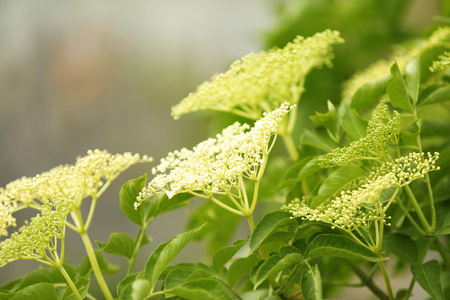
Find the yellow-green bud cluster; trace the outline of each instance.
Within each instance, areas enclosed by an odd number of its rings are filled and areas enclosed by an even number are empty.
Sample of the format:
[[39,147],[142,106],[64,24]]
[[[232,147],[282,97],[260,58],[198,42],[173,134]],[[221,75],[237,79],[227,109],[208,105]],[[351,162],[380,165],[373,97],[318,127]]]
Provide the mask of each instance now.
[[90,150],[87,156],[77,158],[75,165],[62,165],[54,168],[49,171],[39,174],[34,177],[24,177],[10,183],[4,188],[0,188],[0,232],[5,235],[7,233],[6,229],[11,226],[16,226],[16,221],[12,213],[25,208],[31,208],[39,211],[38,215],[0,244],[0,265],[15,259],[42,257],[45,253],[45,249],[51,251],[56,245],[56,239],[60,238],[67,214],[72,207],[79,207],[83,199],[89,196],[96,199],[101,192],[101,188],[113,180],[123,171],[132,165],[141,162],[152,161],[152,158],[145,156],[141,158],[138,154],[127,153],[112,155],[106,151]]
[[388,144],[398,144],[398,137],[400,130],[400,114],[394,110],[392,116],[386,103],[380,103],[373,112],[372,119],[368,124],[367,131],[367,135],[359,140],[353,142],[347,147],[343,147],[335,149],[320,160],[320,165],[323,167],[330,167],[336,165],[345,165],[354,160],[369,159],[382,159],[385,157]]
[[350,191],[342,191],[339,196],[325,202],[314,208],[309,208],[306,197],[301,202],[298,198],[284,208],[290,211],[294,217],[299,217],[305,220],[323,222],[329,224],[334,228],[338,228],[350,231],[356,228],[361,227],[368,228],[373,220],[380,220],[380,218],[386,218],[383,211],[382,217],[379,209],[381,204],[379,200],[382,191],[387,188],[394,186],[400,188],[410,183],[414,180],[421,178],[430,171],[439,170],[435,163],[439,157],[439,153],[427,153],[427,157],[422,153],[412,153],[407,156],[401,157],[397,159],[392,163],[385,163],[378,169],[374,171],[367,177],[367,181],[358,188]]
[[431,72],[434,72],[447,69],[450,65],[450,52],[444,52],[443,54],[438,56],[438,60],[437,61],[433,61],[432,66],[429,68]]
[[[208,196],[218,193],[225,193],[238,186],[238,177],[242,176],[251,180],[258,180],[260,166],[265,163],[275,139],[279,124],[287,113],[296,106],[284,102],[279,108],[271,112],[265,113],[263,118],[255,122],[254,128],[246,124],[241,125],[237,122],[226,128],[214,138],[210,138],[200,143],[191,150],[185,148],[169,153],[167,157],[162,159],[160,164],[151,171],[156,175],[146,188],[140,194],[135,204],[136,208],[144,200],[157,193],[165,192],[169,198],[179,193],[201,191]],[[170,173],[164,173],[169,169]]]
[[337,31],[326,30],[311,37],[305,38],[299,36],[283,48],[260,52],[256,54],[252,53],[233,63],[226,73],[214,75],[211,80],[200,85],[195,92],[190,94],[177,105],[172,108],[172,116],[176,119],[187,113],[202,110],[209,110],[230,111],[234,109],[239,110],[249,117],[255,119],[259,119],[264,111],[268,112],[280,106],[283,102],[287,101],[293,104],[297,103],[302,88],[299,84],[311,69],[331,65],[332,56],[332,45],[344,42]]

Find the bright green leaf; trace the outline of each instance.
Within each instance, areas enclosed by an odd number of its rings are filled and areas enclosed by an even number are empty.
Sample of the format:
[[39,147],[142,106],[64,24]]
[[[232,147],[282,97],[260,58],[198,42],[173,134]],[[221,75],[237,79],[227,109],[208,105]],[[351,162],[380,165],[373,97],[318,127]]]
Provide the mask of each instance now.
[[386,93],[387,84],[394,78],[390,75],[384,76],[371,81],[367,82],[359,88],[353,96],[351,100],[350,107],[354,109],[359,112],[366,107],[375,102],[383,95]]
[[316,111],[315,115],[310,117],[317,127],[318,126],[322,126],[326,128],[330,133],[334,133],[336,131],[337,121],[337,116],[336,109],[331,101],[327,101],[328,112],[325,114],[320,113]]
[[[108,262],[108,261],[104,255],[103,252],[95,250],[95,254],[96,258],[102,273],[107,274],[113,274],[119,271],[120,270],[120,266],[114,265]],[[90,274],[92,271],[91,263],[87,255],[81,263],[80,268],[80,274]]]
[[225,247],[222,248],[217,251],[216,252],[213,257],[213,265],[212,267],[218,274],[224,266],[239,250],[246,243],[248,239],[244,239],[246,240],[239,240],[234,242],[233,246],[229,246]]
[[410,100],[411,98],[413,102],[415,105],[418,101],[419,94],[420,78],[421,74],[420,63],[420,57],[417,57],[409,62],[406,67],[405,70],[406,75],[405,82]]
[[133,282],[139,280],[143,279],[144,272],[142,271],[143,272],[134,273],[127,275],[117,286],[117,295],[118,293],[120,299],[128,299],[130,298],[133,291]]
[[334,149],[340,147],[341,145],[331,138],[325,128],[319,127],[313,131],[306,129],[303,134],[301,138],[301,143],[316,148],[320,149],[326,152],[330,152]]
[[122,187],[119,194],[120,200],[120,207],[122,211],[131,221],[138,225],[143,226],[141,216],[142,205],[135,209],[134,204],[138,195],[141,190],[145,187],[147,179],[147,174],[145,174],[138,178],[127,181]]
[[230,265],[230,266],[227,273],[227,280],[230,286],[234,287],[239,280],[245,275],[251,271],[253,267],[257,264],[259,260],[256,254],[250,254],[249,256],[235,259]]
[[304,270],[302,277],[301,285],[302,291],[302,295],[305,300],[319,300],[323,299],[322,292],[322,284],[321,275],[319,269],[317,265],[313,266],[315,267],[310,267]]
[[174,287],[179,286],[185,283],[192,272],[192,270],[190,270],[179,268],[175,268],[170,271],[166,277],[164,284],[164,288],[165,290],[169,290]]
[[450,86],[447,85],[437,89],[430,94],[418,105],[420,106],[430,105],[432,104],[450,101]]
[[312,199],[310,206],[312,208],[316,207],[325,201],[336,193],[349,183],[358,178],[366,175],[366,172],[362,169],[358,167],[352,166],[342,166],[331,173],[324,181],[320,187],[318,191],[318,195]]
[[374,262],[384,260],[378,256],[367,248],[359,244],[352,239],[348,237],[342,235],[326,234],[320,234],[311,242],[308,248],[308,256],[311,258],[323,256],[342,257],[340,258],[356,259]]
[[387,251],[404,260],[410,263],[416,263],[418,256],[418,249],[416,243],[408,236],[401,234],[396,233],[394,234],[385,235],[383,239],[383,245]]
[[190,231],[182,233],[172,238],[171,240],[160,245],[153,251],[148,260],[145,267],[145,278],[150,282],[152,291],[158,278],[164,270],[168,265],[175,257],[187,244],[197,233],[205,225],[202,225]]
[[168,198],[166,194],[161,193],[157,194],[147,201],[148,205],[145,206],[142,213],[143,217],[146,222],[155,218],[159,215],[167,212],[173,210],[177,209],[184,206],[188,204],[188,200],[194,196],[188,193],[176,194],[172,198]]
[[[90,278],[81,277],[77,277],[77,278],[74,282],[75,287],[77,288],[78,292],[83,299],[87,296],[90,284]],[[77,300],[77,298],[73,293],[73,291],[70,286],[67,286],[64,292],[62,299],[65,300]]]
[[165,294],[175,295],[184,299],[199,300],[197,299],[208,300],[233,300],[230,296],[225,290],[219,281],[211,278],[204,278],[202,279],[194,280],[186,283],[180,286],[174,287],[168,290],[164,290]]
[[413,129],[415,131],[409,132],[411,131],[402,130],[400,133],[400,137],[403,142],[407,145],[410,146],[418,148],[417,147],[417,137],[420,135],[422,126],[422,121],[423,120],[419,119],[412,123]]
[[47,283],[35,283],[37,284],[30,285],[18,291],[11,299],[14,300],[29,300],[31,299],[36,300],[40,300],[57,299],[57,295],[56,290],[53,284]]
[[387,92],[389,96],[391,104],[396,108],[402,109],[407,112],[412,112],[413,108],[409,97],[407,89],[406,84],[403,78],[400,70],[396,62],[391,66],[391,73],[393,77],[392,81],[388,84],[387,88]]
[[278,210],[273,212],[266,214],[259,222],[256,226],[250,239],[249,245],[251,253],[257,250],[262,243],[273,233],[277,231],[280,228],[294,225],[294,226],[298,225],[297,221],[291,218],[292,214],[286,211]]
[[303,257],[300,253],[295,252],[287,254],[283,257],[277,254],[270,256],[258,269],[253,279],[254,281],[254,290],[266,280],[271,277],[276,275],[281,271],[286,269],[295,264],[300,264]]
[[135,246],[135,242],[131,237],[124,233],[112,233],[109,238],[108,243],[106,244],[96,241],[99,251],[103,251],[115,255],[123,256],[129,259],[132,257]]
[[442,289],[441,284],[441,272],[440,267],[438,261],[434,260],[430,260],[422,265],[411,265],[411,271],[415,279],[424,290],[434,299],[438,300],[445,299]]
[[368,121],[360,117],[354,109],[347,108],[349,109],[344,110],[344,114],[342,116],[340,120],[341,125],[347,134],[347,136],[351,142],[358,140],[366,136],[366,130],[368,123]]

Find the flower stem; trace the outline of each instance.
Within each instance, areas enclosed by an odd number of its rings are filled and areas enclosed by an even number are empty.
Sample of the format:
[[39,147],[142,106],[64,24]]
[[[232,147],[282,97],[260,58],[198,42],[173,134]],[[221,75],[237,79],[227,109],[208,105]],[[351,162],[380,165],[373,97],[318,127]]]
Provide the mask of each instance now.
[[63,276],[70,287],[76,299],[82,300],[83,299],[79,293],[76,287],[68,274],[62,265],[58,266],[56,266]]
[[408,185],[405,185],[404,187],[412,203],[421,222],[424,227],[424,228],[427,233],[431,233],[432,231],[432,229],[422,211],[413,193]]
[[82,232],[80,232],[81,237],[86,249],[87,254],[93,270],[94,274],[101,289],[104,295],[106,300],[110,300],[114,299],[105,281],[101,271],[91,242],[88,236],[86,231]]
[[394,297],[390,282],[387,272],[384,265],[383,261],[379,261],[378,264],[385,282],[386,287],[388,294],[389,300],[394,300]]
[[350,260],[348,259],[344,259],[344,261],[353,271],[360,279],[362,283],[366,286],[377,296],[381,299],[388,299],[388,296],[373,282],[372,278],[368,276],[354,263]]
[[436,237],[433,242],[435,245],[435,246],[440,254],[448,270],[450,270],[450,258],[446,250],[439,239]]

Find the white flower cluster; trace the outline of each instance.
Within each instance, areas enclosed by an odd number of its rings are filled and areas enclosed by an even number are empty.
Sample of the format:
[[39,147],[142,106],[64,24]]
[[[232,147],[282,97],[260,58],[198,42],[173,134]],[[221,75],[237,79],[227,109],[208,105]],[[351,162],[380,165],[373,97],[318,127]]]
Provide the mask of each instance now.
[[141,162],[152,161],[152,158],[145,156],[141,158],[138,154],[127,153],[112,155],[106,151],[94,150],[89,150],[87,156],[77,158],[75,165],[62,165],[54,168],[49,171],[39,174],[34,177],[24,177],[10,183],[4,188],[0,188],[0,227],[0,232],[4,234],[6,229],[10,226],[15,226],[15,219],[12,215],[13,212],[26,207],[31,207],[40,210],[43,205],[49,201],[53,202],[61,199],[72,202],[76,207],[80,206],[83,199],[89,196],[95,198],[98,196],[99,189],[107,182],[111,182],[122,172],[134,164]]
[[[208,196],[217,193],[226,193],[238,185],[238,177],[242,176],[251,180],[259,180],[261,175],[259,172],[260,168],[265,162],[275,139],[279,124],[283,118],[294,106],[284,102],[279,108],[269,113],[265,113],[263,118],[255,122],[254,128],[246,124],[242,125],[237,122],[223,130],[221,134],[200,143],[191,150],[184,148],[179,151],[169,153],[167,157],[161,160],[161,164],[152,170],[153,174],[161,173],[156,176],[140,194],[134,206],[139,206],[141,202],[157,193],[163,192],[167,194],[169,198],[179,193],[201,191]],[[164,173],[169,169],[169,173]]]
[[379,78],[390,75],[390,68],[395,60],[402,70],[406,67],[407,63],[416,57],[420,55],[421,52],[433,48],[442,44],[450,39],[450,27],[440,27],[427,39],[418,45],[411,47],[403,47],[394,52],[389,59],[381,60],[374,63],[364,70],[355,74],[354,76],[344,83],[342,97],[345,99],[351,99],[358,89],[366,83]]
[[287,101],[293,104],[298,102],[298,98],[303,88],[301,82],[311,69],[331,65],[332,53],[332,45],[344,42],[337,31],[327,30],[305,39],[299,35],[293,42],[287,44],[284,48],[264,51],[257,54],[252,53],[233,63],[226,73],[214,75],[211,80],[200,85],[195,92],[190,94],[177,105],[172,108],[172,116],[176,119],[187,113],[200,110],[239,111],[249,118],[260,119],[263,111],[268,112],[280,106],[283,102]]
[[349,191],[342,191],[339,196],[321,204],[315,208],[310,208],[307,203],[307,198],[301,201],[297,199],[284,208],[289,210],[295,217],[300,217],[304,220],[323,222],[332,225],[332,228],[338,228],[350,231],[358,227],[368,228],[373,220],[381,220],[380,211],[375,208],[380,206],[379,199],[382,191],[387,188],[394,186],[400,188],[410,183],[414,180],[421,178],[430,171],[439,170],[435,163],[439,157],[439,153],[427,153],[427,157],[422,153],[412,153],[407,156],[401,157],[397,159],[392,163],[386,163],[369,175],[366,182],[357,189]]
[[343,147],[335,149],[319,160],[322,167],[328,167],[336,165],[344,165],[354,160],[369,159],[382,159],[386,158],[388,145],[397,144],[400,130],[400,114],[394,110],[392,116],[387,105],[382,102],[376,108],[373,113],[372,120],[368,122],[367,135],[359,140],[353,142],[347,147]]
[[438,56],[438,60],[434,61],[433,62],[429,69],[430,69],[431,72],[435,72],[437,71],[444,70],[450,67],[450,52],[445,51],[443,54]]

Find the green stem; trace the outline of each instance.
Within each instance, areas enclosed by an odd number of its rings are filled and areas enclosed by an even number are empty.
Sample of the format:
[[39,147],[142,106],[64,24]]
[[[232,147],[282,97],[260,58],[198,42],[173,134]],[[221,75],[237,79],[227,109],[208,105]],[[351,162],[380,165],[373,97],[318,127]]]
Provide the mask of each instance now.
[[100,269],[92,244],[88,236],[86,231],[81,231],[83,232],[80,232],[81,237],[86,249],[87,254],[93,270],[94,274],[101,289],[106,299],[110,300],[114,299],[108,287]]
[[81,300],[83,299],[79,293],[76,287],[68,274],[62,265],[60,266],[56,266],[63,276],[70,287],[72,291],[76,298],[77,299]]
[[290,157],[293,161],[297,161],[297,160],[299,156],[297,149],[290,134],[280,134],[282,137]]
[[442,244],[440,240],[436,237],[433,242],[435,245],[435,246],[440,254],[448,270],[450,270],[450,258],[445,248]]
[[420,227],[409,213],[407,209],[406,209],[401,201],[401,199],[399,199],[396,202],[404,213],[415,229],[422,235],[426,235],[426,232],[421,228]]
[[246,217],[248,222],[251,233],[253,233],[255,227],[253,219],[253,215],[251,213],[250,215]]
[[410,284],[403,299],[406,300],[410,298],[408,297],[410,297],[415,284],[415,282],[416,282],[414,277],[412,277]]
[[424,227],[425,231],[428,233],[432,233],[432,229],[422,211],[413,193],[408,185],[405,185],[404,188],[408,195],[412,203],[421,222]]
[[129,261],[129,265],[127,275],[130,275],[133,271],[137,256],[138,253],[141,247],[141,245],[144,239],[148,225],[144,228],[143,226],[139,231],[138,236],[136,240],[135,249],[134,247],[133,253]]
[[379,267],[381,271],[382,275],[384,279],[388,294],[389,300],[394,300],[394,297],[390,282],[387,272],[384,265],[383,261],[379,261],[378,264]]

